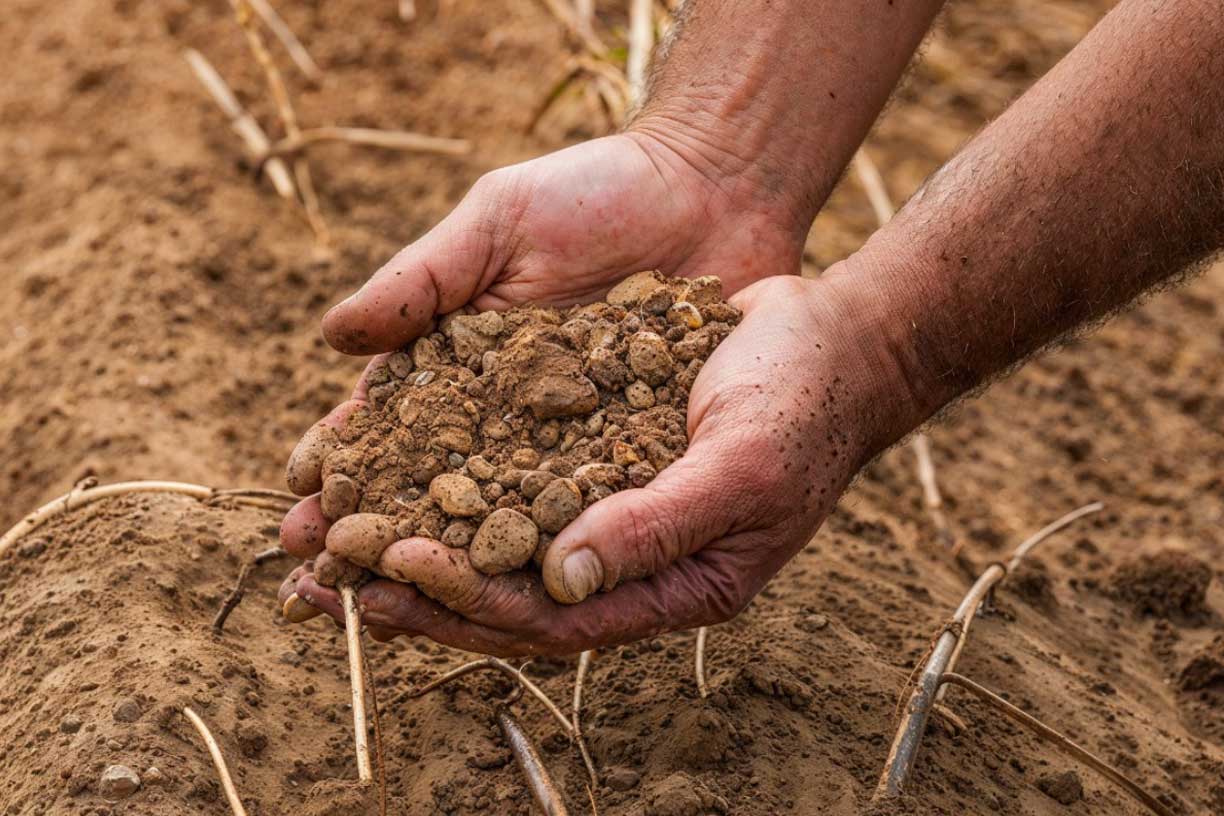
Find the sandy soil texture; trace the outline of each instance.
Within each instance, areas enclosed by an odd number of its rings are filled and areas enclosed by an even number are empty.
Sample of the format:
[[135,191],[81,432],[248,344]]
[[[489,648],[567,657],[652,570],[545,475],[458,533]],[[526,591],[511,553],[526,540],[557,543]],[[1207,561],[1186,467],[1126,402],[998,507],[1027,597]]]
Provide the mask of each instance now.
[[[946,701],[966,728],[932,727],[906,799],[876,808],[868,804],[895,728],[895,705],[906,678],[977,572],[1057,515],[1098,498],[1107,508],[1047,542],[999,591],[995,610],[977,621],[959,670],[1059,728],[1141,782],[1178,814],[1224,813],[1224,599],[1216,566],[1224,555],[1224,269],[1218,268],[1042,358],[957,410],[930,434],[960,560],[937,546],[905,448],[873,463],[812,543],[737,620],[709,632],[709,698],[699,699],[692,675],[693,633],[677,633],[597,655],[587,683],[587,738],[607,783],[596,792],[600,814],[631,816],[722,814],[1137,814],[1143,812],[1097,775],[1071,763],[955,688]],[[564,34],[539,2],[511,0],[475,5],[422,3],[418,21],[399,23],[394,2],[277,3],[328,75],[318,90],[289,74],[304,122],[406,128],[474,140],[468,158],[417,157],[330,145],[314,153],[317,183],[338,251],[329,258],[313,251],[308,226],[252,173],[228,127],[181,60],[184,46],[202,50],[265,123],[273,111],[225,2],[10,1],[0,35],[10,65],[0,89],[0,441],[1,529],[82,478],[164,478],[277,487],[298,434],[346,395],[363,363],[329,351],[316,328],[323,308],[356,287],[380,262],[446,212],[481,172],[594,134],[577,108],[550,113],[535,136],[521,131],[565,64]],[[295,628],[280,622],[273,598],[285,564],[266,564],[220,638],[208,626],[245,557],[274,543],[278,516],[264,509],[207,507],[186,496],[118,497],[52,521],[0,557],[0,812],[11,814],[228,814],[206,752],[178,708],[191,704],[219,736],[251,814],[361,812],[323,783],[355,777],[342,632],[321,618]],[[953,5],[867,145],[898,200],[1077,41],[1110,3],[967,0]],[[492,705],[508,686],[482,674],[420,701],[406,692],[467,658],[452,649],[405,640],[369,648],[380,691],[392,814],[531,813],[529,795],[495,728]],[[874,221],[852,177],[839,188],[811,234],[805,268],[813,275],[862,243]],[[588,812],[583,764],[539,706],[517,706],[575,813]],[[528,669],[555,700],[568,702],[575,661],[555,660]],[[113,764],[133,769],[141,787],[120,802],[105,802],[103,774]]]

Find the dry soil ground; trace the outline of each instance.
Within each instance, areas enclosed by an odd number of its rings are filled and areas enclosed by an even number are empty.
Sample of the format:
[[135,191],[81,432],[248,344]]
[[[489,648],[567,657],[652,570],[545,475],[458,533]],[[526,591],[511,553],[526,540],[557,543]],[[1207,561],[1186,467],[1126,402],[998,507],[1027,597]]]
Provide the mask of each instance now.
[[[361,364],[328,351],[316,330],[322,307],[353,288],[384,258],[443,214],[482,171],[591,135],[580,115],[559,111],[535,137],[519,135],[533,108],[563,67],[563,33],[538,3],[525,0],[423,7],[418,22],[399,24],[392,0],[279,2],[329,76],[322,90],[296,86],[304,121],[411,128],[475,140],[473,156],[460,160],[325,148],[314,164],[339,253],[318,258],[303,222],[241,163],[234,139],[181,60],[184,45],[202,49],[266,122],[271,110],[224,1],[8,0],[0,47],[9,56],[0,94],[0,394],[2,528],[85,475],[277,486],[295,436],[343,395]],[[1224,596],[1193,561],[1135,561],[1139,555],[1183,551],[1213,565],[1224,555],[1224,306],[1224,270],[1218,269],[1030,365],[932,431],[950,519],[970,561],[981,566],[1066,509],[1100,498],[1108,509],[1046,545],[977,626],[961,668],[1141,779],[1178,813],[1224,812]],[[279,624],[272,604],[277,568],[268,568],[220,640],[207,626],[242,557],[274,540],[277,518],[267,511],[205,508],[181,496],[119,498],[46,527],[0,561],[0,807],[10,814],[226,814],[207,756],[175,708],[192,703],[220,735],[252,814],[296,813],[316,781],[353,776],[341,638],[321,619],[296,630]],[[614,786],[598,791],[600,814],[852,814],[864,812],[894,729],[893,705],[906,673],[961,595],[970,576],[932,545],[906,449],[875,463],[818,536],[739,620],[711,632],[709,700],[697,700],[691,677],[691,632],[600,654],[589,681],[588,727],[593,753]],[[1078,40],[1109,2],[957,2],[868,144],[899,198]],[[425,642],[371,648],[382,691],[393,813],[528,813],[528,795],[491,726],[486,698],[504,689],[485,677],[423,702],[403,699],[404,690],[465,658]],[[932,730],[908,798],[885,813],[1139,813],[1096,775],[1083,772],[1083,799],[1063,805],[1041,791],[1039,780],[1073,766],[954,690],[948,702],[969,726],[962,734]],[[859,245],[873,223],[860,189],[848,180],[816,223],[807,260],[811,275]],[[584,811],[583,769],[554,727],[530,707],[525,716],[576,811]],[[144,776],[143,789],[117,805],[101,800],[97,780],[110,763],[128,764]],[[549,693],[566,698],[574,663],[559,660],[534,667]]]

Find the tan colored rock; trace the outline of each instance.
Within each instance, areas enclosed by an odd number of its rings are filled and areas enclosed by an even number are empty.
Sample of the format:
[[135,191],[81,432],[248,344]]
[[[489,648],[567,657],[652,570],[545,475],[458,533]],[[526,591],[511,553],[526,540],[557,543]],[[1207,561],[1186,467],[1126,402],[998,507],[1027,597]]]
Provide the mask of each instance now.
[[655,405],[655,396],[653,390],[645,382],[638,380],[626,387],[625,392],[626,400],[631,407],[640,410],[649,409]]
[[559,532],[579,515],[582,508],[582,494],[574,480],[566,478],[558,478],[548,483],[532,502],[531,509],[532,518],[541,530],[554,534]]
[[644,271],[628,276],[609,291],[606,299],[609,304],[627,307],[637,306],[652,293],[664,284],[659,273],[655,271]]
[[579,415],[591,412],[598,406],[598,394],[595,384],[585,376],[579,375],[570,377],[557,375],[543,375],[528,382],[523,393],[523,402],[539,420]]
[[520,491],[526,499],[531,500],[536,498],[550,482],[554,481],[558,477],[550,472],[539,470],[527,472],[523,477],[520,486]]
[[442,448],[465,456],[471,452],[473,445],[472,435],[465,429],[452,426],[447,426],[439,429],[432,438],[432,442]]
[[680,299],[699,307],[714,303],[722,299],[722,287],[720,279],[716,276],[706,275],[691,280]]
[[471,542],[477,529],[472,522],[464,520],[457,520],[448,525],[441,535],[441,543],[452,548],[463,548],[468,546]]
[[530,561],[536,550],[539,538],[539,532],[535,523],[523,514],[508,508],[496,510],[488,516],[474,535],[469,548],[469,560],[474,568],[487,575],[497,575],[522,567]]
[[467,461],[466,466],[470,475],[474,478],[482,481],[486,481],[492,479],[496,471],[492,463],[488,462],[484,457],[478,455],[470,457]]
[[629,341],[629,364],[634,373],[649,385],[654,386],[663,384],[674,372],[675,364],[668,347],[668,342],[661,336],[651,331],[639,331]]
[[693,330],[701,328],[704,322],[702,315],[696,306],[686,301],[681,301],[672,305],[666,312],[666,319],[670,324],[684,327]]
[[477,482],[467,477],[453,473],[444,473],[431,480],[429,487],[429,494],[447,514],[457,517],[470,517],[479,515],[488,511],[488,505],[482,497]]

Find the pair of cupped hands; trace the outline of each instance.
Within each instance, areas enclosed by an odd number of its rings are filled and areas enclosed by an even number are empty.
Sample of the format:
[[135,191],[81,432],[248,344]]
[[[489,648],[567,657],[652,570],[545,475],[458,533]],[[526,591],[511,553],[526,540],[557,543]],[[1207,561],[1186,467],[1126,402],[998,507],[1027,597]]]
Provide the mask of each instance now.
[[[342,352],[361,355],[389,352],[432,330],[436,318],[469,304],[484,311],[526,303],[564,305],[596,299],[624,277],[647,268],[683,276],[718,275],[744,319],[708,360],[691,390],[688,411],[689,450],[644,488],[621,491],[590,506],[556,537],[545,557],[544,576],[520,571],[491,577],[474,570],[463,552],[420,537],[391,541],[380,553],[360,552],[322,514],[318,493],[305,498],[287,514],[280,531],[284,548],[304,561],[281,585],[281,602],[292,595],[342,621],[339,594],[313,580],[312,561],[324,551],[355,561],[379,576],[358,590],[363,619],[376,639],[418,634],[461,649],[505,656],[567,654],[729,620],[740,612],[770,579],[811,537],[860,467],[877,452],[885,435],[873,420],[888,366],[855,302],[853,273],[835,266],[815,281],[797,276],[807,227],[735,179],[715,178],[648,135],[627,133],[596,140],[483,176],[447,218],[391,259],[360,291],[328,311],[322,326],[328,342]],[[361,381],[350,398],[319,422],[337,428],[366,400]]]

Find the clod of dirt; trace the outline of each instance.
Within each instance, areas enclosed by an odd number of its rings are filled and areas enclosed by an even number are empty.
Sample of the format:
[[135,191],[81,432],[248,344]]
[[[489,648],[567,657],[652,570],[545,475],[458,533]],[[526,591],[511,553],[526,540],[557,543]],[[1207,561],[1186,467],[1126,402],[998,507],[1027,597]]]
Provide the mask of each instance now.
[[420,339],[367,372],[369,404],[352,416],[337,439],[325,429],[313,429],[289,466],[294,488],[314,487],[318,477],[298,472],[305,467],[320,467],[324,514],[338,520],[329,537],[335,551],[369,566],[395,538],[425,536],[452,548],[469,548],[470,563],[486,574],[498,574],[541,561],[541,548],[592,503],[624,488],[644,486],[685,451],[687,396],[706,358],[737,324],[741,314],[721,299],[721,284],[714,276],[688,281],[644,271],[620,283],[605,302],[564,309],[521,307],[500,313],[453,314],[441,319],[438,332]]
[[129,767],[122,765],[111,765],[104,770],[99,781],[99,792],[104,799],[114,802],[125,798],[136,792],[140,787],[141,781],[139,776]]
[[684,773],[674,773],[655,785],[645,810],[646,816],[707,816],[707,814],[726,814],[728,810],[727,802],[707,789],[699,780]]
[[113,717],[116,722],[129,723],[136,722],[142,715],[142,709],[138,701],[132,698],[124,698],[117,703],[113,711]]
[[1188,691],[1199,691],[1220,684],[1224,684],[1224,636],[1217,636],[1190,659],[1180,673],[1178,682],[1180,689]]
[[636,788],[640,781],[640,774],[632,768],[618,766],[607,770],[604,775],[605,784],[613,790],[622,792]]
[[1077,772],[1072,769],[1062,773],[1042,775],[1037,781],[1037,787],[1048,796],[1063,805],[1071,805],[1083,799],[1083,789],[1082,782]]
[[1207,563],[1187,553],[1173,550],[1166,550],[1154,554],[1137,556],[1121,564],[1114,572],[1110,580],[1111,594],[1132,606],[1138,614],[1149,614],[1161,617],[1198,617],[1206,613],[1206,595],[1213,573]]

